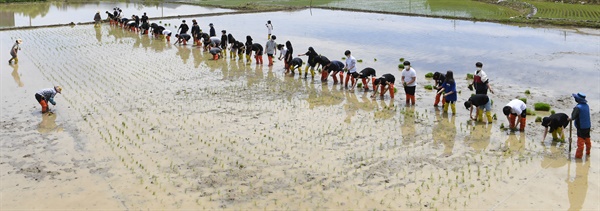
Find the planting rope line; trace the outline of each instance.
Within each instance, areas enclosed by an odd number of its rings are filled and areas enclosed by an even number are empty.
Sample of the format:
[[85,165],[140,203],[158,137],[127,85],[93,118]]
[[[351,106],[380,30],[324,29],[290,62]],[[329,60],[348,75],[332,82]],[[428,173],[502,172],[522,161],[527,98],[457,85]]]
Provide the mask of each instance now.
[[[524,186],[526,184],[532,180],[528,180],[523,184],[519,185],[519,188],[510,194],[505,198],[497,203],[496,205],[489,209],[490,210],[495,210],[499,205],[503,203],[511,197],[517,192],[521,190]],[[540,170],[533,175],[533,177],[535,177],[539,174],[545,169],[547,168],[555,162],[557,160],[554,160],[545,166]]]

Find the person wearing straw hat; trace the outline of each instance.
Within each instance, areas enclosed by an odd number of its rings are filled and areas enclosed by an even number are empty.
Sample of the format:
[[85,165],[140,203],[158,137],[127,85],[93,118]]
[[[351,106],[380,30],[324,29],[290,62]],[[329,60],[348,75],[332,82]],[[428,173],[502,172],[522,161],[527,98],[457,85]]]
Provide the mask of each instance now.
[[571,94],[577,103],[572,112],[571,118],[577,130],[577,148],[575,156],[576,159],[581,159],[583,156],[584,144],[586,149],[586,155],[589,157],[591,149],[591,139],[590,134],[591,122],[589,105],[587,104],[586,95],[582,93]]
[[8,61],[10,65],[11,64],[14,59],[16,65],[18,63],[18,59],[17,54],[20,49],[21,51],[20,45],[22,42],[22,40],[21,39],[17,39],[15,44],[13,45],[11,49],[10,54],[13,57]]
[[49,101],[52,105],[56,105],[56,103],[54,100],[55,95],[62,92],[62,90],[61,86],[54,86],[53,88],[49,88],[43,89],[39,91],[35,94],[35,97],[38,102],[42,107],[42,113],[45,113],[49,111],[48,107],[48,103]]
[[97,12],[94,17],[95,25],[95,27],[101,26],[100,25],[102,19],[100,15],[100,11],[97,11]]

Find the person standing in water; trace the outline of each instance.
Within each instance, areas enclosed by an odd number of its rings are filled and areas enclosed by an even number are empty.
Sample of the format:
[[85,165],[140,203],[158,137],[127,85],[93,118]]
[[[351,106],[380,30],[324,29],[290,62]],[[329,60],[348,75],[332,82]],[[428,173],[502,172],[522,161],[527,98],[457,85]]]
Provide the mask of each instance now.
[[442,85],[444,83],[445,79],[445,74],[439,72],[435,72],[433,75],[433,78],[435,82],[434,88],[437,89],[436,95],[435,98],[434,107],[437,107],[440,101],[440,97],[441,98],[442,106],[445,104],[445,98],[440,96],[442,95],[440,93],[439,91],[443,88]]
[[473,81],[470,86],[469,84],[469,88],[470,90],[473,86],[477,94],[487,94],[488,89],[493,95],[494,93],[489,84],[489,80],[486,73],[482,70],[482,68],[483,64],[481,62],[477,62],[476,65],[476,71],[473,77]]
[[268,20],[266,24],[265,24],[268,30],[268,40],[272,39],[271,38],[272,30],[273,30],[273,26],[270,20]]
[[8,63],[11,64],[12,64],[13,59],[15,62],[15,64],[17,64],[19,60],[17,55],[19,50],[21,50],[20,45],[22,42],[22,40],[21,39],[17,39],[15,43],[12,47],[10,53],[10,54],[12,58],[10,59],[9,59]]
[[179,34],[187,34],[188,29],[189,31],[189,26],[187,25],[185,20],[182,20],[182,24],[179,26],[178,30]]
[[45,113],[49,111],[48,107],[48,103],[49,101],[52,105],[56,105],[56,103],[54,100],[55,95],[58,93],[60,94],[62,92],[62,88],[59,86],[55,86],[52,88],[42,89],[35,94],[35,97],[38,102],[42,107],[42,113]]
[[347,72],[346,74],[344,87],[345,85],[346,89],[348,86],[348,82],[351,78],[352,86],[353,87],[356,82],[355,78],[351,75],[354,73],[356,73],[356,66],[357,60],[351,55],[351,51],[350,50],[346,50],[343,54],[347,57],[346,60],[345,68]]
[[589,157],[592,145],[591,144],[591,138],[590,133],[591,125],[590,110],[586,98],[586,94],[580,93],[572,94],[577,104],[573,109],[571,117],[577,130],[577,148],[575,156],[576,159],[580,159],[583,157],[584,145],[586,149],[586,155]]
[[446,102],[447,103],[444,103],[443,109],[444,113],[448,113],[448,107],[451,107],[453,116],[455,113],[456,115],[456,106],[455,104],[457,100],[457,96],[456,85],[453,75],[453,71],[448,70],[445,76],[445,80],[441,86],[442,88],[438,91],[437,95],[442,95],[440,94],[444,93],[443,96]]
[[406,98],[406,104],[409,105],[415,105],[416,101],[415,95],[417,83],[416,76],[416,71],[411,67],[411,63],[408,61],[404,61],[403,66],[404,64],[404,70],[402,70],[402,81],[405,92]]
[[215,37],[216,35],[216,31],[212,22],[211,24],[210,22],[209,27],[210,27],[209,34],[210,37]]
[[94,17],[95,25],[95,27],[99,27],[101,23],[102,17],[101,19],[100,11],[97,11],[97,12]]
[[194,45],[199,46],[201,45],[200,41],[201,37],[200,37],[201,35],[199,26],[195,19],[192,20],[191,34],[193,38]]
[[273,58],[275,54],[276,56],[277,50],[277,43],[275,42],[276,38],[276,36],[275,35],[271,35],[265,46],[266,52],[268,59],[268,66],[273,66]]

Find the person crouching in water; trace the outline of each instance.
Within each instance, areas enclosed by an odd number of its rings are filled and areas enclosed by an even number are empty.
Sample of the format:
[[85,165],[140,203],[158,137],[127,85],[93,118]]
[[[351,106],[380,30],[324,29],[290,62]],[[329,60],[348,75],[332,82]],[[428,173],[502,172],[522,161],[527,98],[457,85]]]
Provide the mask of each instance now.
[[106,10],[106,14],[108,15],[109,23],[110,27],[111,26],[115,25],[116,21],[115,22],[114,16],[113,14],[107,11]]
[[233,49],[237,49],[238,61],[244,60],[243,59],[243,55],[245,51],[245,47],[244,43],[243,43],[240,41],[236,41],[232,48]]
[[[484,110],[485,110],[488,123],[492,123],[493,119],[491,112],[491,101],[488,96],[489,95],[483,94],[476,94],[472,96],[466,101],[465,101],[464,105],[466,109],[470,110],[470,117],[472,120],[479,121],[483,121],[483,114]],[[476,113],[476,117],[472,116],[473,107],[477,108]]]
[[188,42],[191,38],[191,36],[187,34],[177,34],[174,36],[178,39],[177,40],[174,44],[181,43],[184,45],[187,45],[187,40]]
[[455,113],[456,115],[456,108],[455,104],[457,100],[457,96],[456,85],[453,75],[453,71],[447,71],[446,75],[445,76],[445,80],[442,84],[441,86],[442,88],[438,91],[437,95],[442,95],[440,94],[444,93],[443,96],[446,102],[444,104],[443,109],[444,113],[448,113],[448,107],[451,107],[453,116]]
[[[291,73],[294,74],[296,69],[300,69],[303,64],[303,60],[301,58],[297,57],[296,57],[290,61],[289,66]],[[287,72],[286,73],[287,75]]]
[[42,107],[42,113],[45,113],[49,111],[48,104],[49,101],[52,105],[56,105],[56,103],[54,100],[55,95],[62,92],[62,88],[59,86],[55,86],[52,88],[42,89],[35,94],[35,97],[38,102]]
[[166,29],[165,28],[162,32],[163,37],[165,38],[168,43],[170,43],[170,38],[172,34],[172,32],[170,30]]
[[319,70],[321,73],[321,81],[323,82],[327,81],[328,75],[329,77],[329,72],[325,70],[324,69],[325,66],[330,64],[331,62],[327,57],[320,55],[319,55],[314,60],[317,65],[317,71],[321,66],[323,69],[324,70]]
[[[307,77],[309,66],[311,69],[311,77],[314,78],[315,73],[314,68],[315,70],[316,63],[314,60],[319,54],[315,51],[313,47],[309,47],[307,52],[303,54],[299,54],[298,56],[308,56],[308,58],[307,65],[306,65],[304,77],[306,78]],[[299,71],[299,75],[302,75],[302,71],[300,69]]]
[[[373,88],[375,86],[374,83],[376,75],[376,73],[375,69],[368,67],[364,69],[359,73],[355,72],[352,76],[357,79],[359,78],[362,79],[362,82],[364,90],[368,90],[369,89],[368,84],[371,83],[373,84]],[[355,83],[352,87],[352,91],[356,85],[359,83]]]
[[441,99],[442,107],[445,103],[445,99],[440,92],[441,89],[443,88],[442,85],[444,82],[446,77],[445,74],[439,72],[435,72],[433,75],[433,78],[435,82],[434,88],[437,89],[436,95],[435,98],[434,107],[437,107],[440,101],[440,97]]
[[222,57],[221,56],[222,51],[220,47],[216,46],[212,46],[210,50],[209,49],[209,53],[213,55],[213,60],[217,60]]
[[338,78],[337,78],[339,75],[339,80],[340,84],[343,84],[343,75],[339,73],[341,73],[343,72],[345,65],[345,64],[340,61],[334,60],[328,64],[324,66],[322,71],[326,72],[332,76],[334,81],[334,85],[338,83]]
[[393,100],[394,96],[394,89],[395,77],[391,74],[384,74],[381,78],[375,79],[374,84],[374,92],[371,96],[371,98],[374,98],[377,93],[377,92],[380,87],[381,92],[380,93],[380,97],[384,97],[383,96],[389,89],[390,93],[390,96]]
[[516,130],[517,125],[521,124],[520,125],[520,131],[524,131],[524,130],[526,123],[526,104],[522,101],[518,99],[515,99],[511,101],[504,107],[503,108],[503,112],[506,116],[509,122],[509,128],[513,130]]
[[[545,127],[545,129],[542,141],[545,140],[546,136],[548,132],[552,133],[553,140],[563,140],[564,142],[565,138],[563,128],[565,128],[569,125],[570,121],[570,119],[568,115],[564,113],[556,113],[542,119],[541,125]],[[558,134],[560,134],[560,139],[558,138]]]
[[141,34],[143,35],[147,35],[150,28],[150,24],[147,22],[143,22],[140,28],[141,28]]
[[258,43],[254,43],[252,46],[252,51],[254,52],[255,56],[256,64],[263,64],[263,60],[262,58],[264,49],[263,49],[262,45]]

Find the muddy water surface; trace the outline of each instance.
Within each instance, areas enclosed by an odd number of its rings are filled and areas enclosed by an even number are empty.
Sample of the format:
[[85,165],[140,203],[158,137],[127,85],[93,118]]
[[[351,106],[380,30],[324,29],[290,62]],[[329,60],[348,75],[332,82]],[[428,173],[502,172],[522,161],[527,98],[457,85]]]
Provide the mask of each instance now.
[[[598,143],[595,139],[591,157],[582,162],[567,160],[567,144],[541,139],[542,128],[529,117],[527,132],[510,132],[499,129],[506,121],[499,111],[504,104],[527,88],[531,90],[529,106],[536,101],[551,102],[555,111],[569,113],[574,104],[568,94],[581,90],[588,91],[594,120],[599,118],[597,73],[598,48],[590,44],[599,36],[576,33],[572,30],[519,28],[502,25],[319,10],[313,10],[313,16],[307,11],[270,13],[202,18],[200,22],[214,22],[217,30],[226,29],[240,40],[249,34],[259,43],[266,42],[265,20],[273,20],[278,41],[292,40],[297,55],[310,46],[331,59],[340,60],[344,50],[351,49],[357,59],[362,59],[359,69],[372,65],[380,74],[391,73],[400,78],[396,65],[400,56],[410,60],[420,76],[416,107],[404,107],[402,90],[395,98],[369,99],[370,92],[348,90],[339,85],[284,75],[281,61],[273,67],[249,64],[232,59],[212,61],[209,54],[196,47],[167,44],[163,41],[110,27],[76,26],[2,32],[1,45],[7,50],[16,37],[24,39],[18,65],[4,65],[1,72],[2,98],[2,145],[1,172],[2,208],[45,209],[172,209],[177,208],[200,209],[303,209],[598,209],[599,190]],[[470,122],[462,103],[469,95],[464,77],[476,61],[483,61],[496,93],[492,96],[498,120],[490,125]],[[448,115],[432,107],[434,93],[421,87],[432,82],[423,77],[427,71],[455,69],[460,92],[456,115]],[[42,115],[33,96],[36,91],[56,84],[65,88],[51,114]],[[581,87],[563,82],[581,77]],[[569,75],[557,70],[566,66],[573,70]],[[0,60],[8,60],[7,54],[1,54]],[[537,112],[540,117],[549,113]]]

